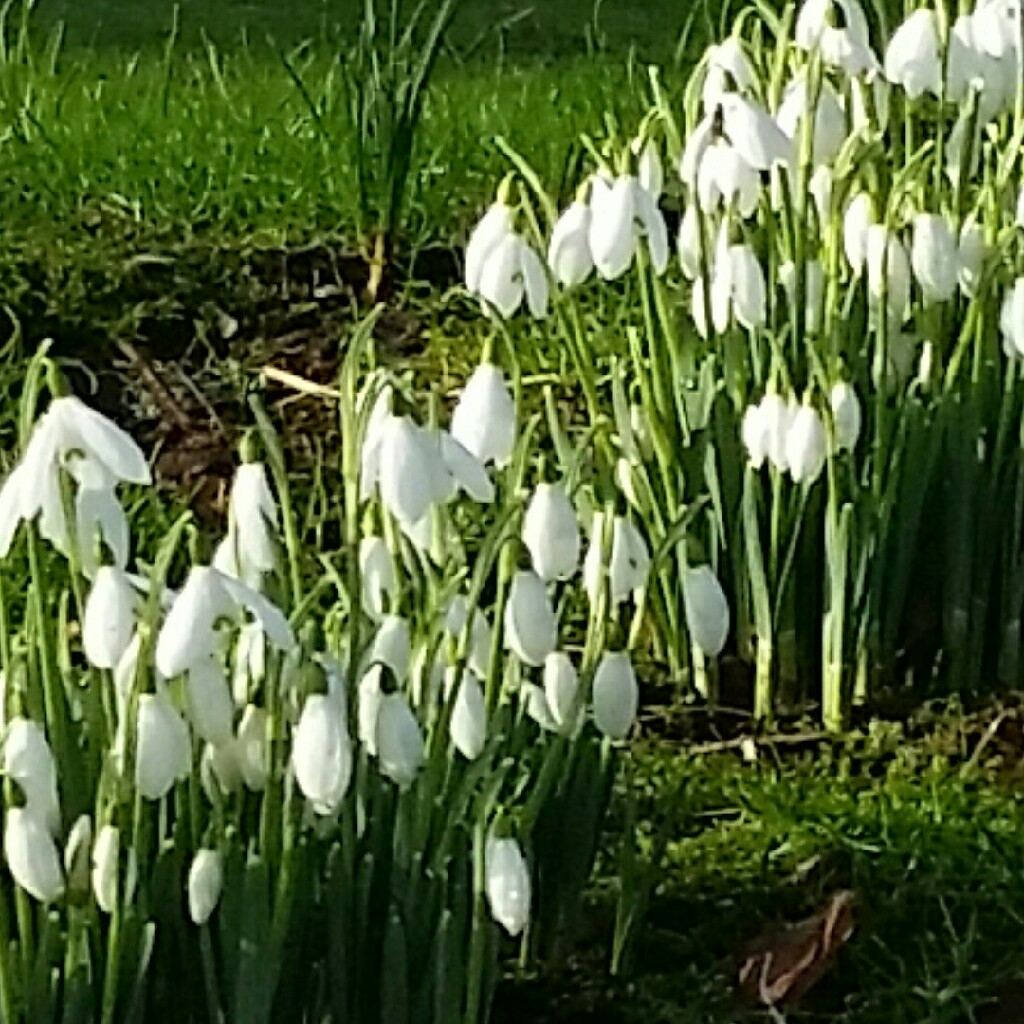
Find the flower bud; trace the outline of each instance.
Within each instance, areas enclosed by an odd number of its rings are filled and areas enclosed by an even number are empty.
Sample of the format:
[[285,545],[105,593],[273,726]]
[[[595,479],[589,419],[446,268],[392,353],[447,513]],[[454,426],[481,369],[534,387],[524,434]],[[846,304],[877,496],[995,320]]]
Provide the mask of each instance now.
[[6,813],[4,836],[4,851],[8,866],[15,883],[36,900],[45,903],[57,900],[64,893],[64,881],[57,846],[43,819],[27,806],[11,808]]
[[840,381],[835,384],[831,390],[830,397],[833,419],[835,447],[837,451],[853,451],[859,438],[862,422],[862,413],[860,401],[854,388],[849,383]]
[[527,665],[539,666],[557,644],[557,621],[543,582],[537,574],[531,571],[520,571],[514,577],[510,587],[504,619],[506,645]]
[[626,738],[636,718],[639,696],[636,678],[628,654],[624,652],[604,652],[594,676],[592,698],[595,723],[600,731],[610,739],[621,740]]
[[683,582],[684,609],[692,642],[707,657],[717,657],[725,647],[730,627],[730,611],[724,592],[718,579],[709,565],[686,569]]
[[92,852],[92,867],[91,878],[94,897],[98,906],[103,913],[111,914],[117,905],[118,863],[120,852],[120,833],[117,827],[109,824],[102,827],[96,839]]
[[425,761],[425,744],[420,726],[405,696],[395,693],[382,696],[377,716],[376,745],[381,772],[404,790],[411,785]]
[[183,779],[188,775],[191,765],[191,748],[187,726],[165,693],[141,694],[138,705],[135,780],[139,792],[145,799],[158,800],[167,795],[176,781]]
[[474,371],[467,382],[456,404],[451,420],[451,435],[468,451],[484,464],[492,462],[499,467],[506,466],[511,459],[515,444],[516,426],[515,406],[501,370],[492,363],[482,363]]
[[487,715],[484,695],[479,679],[470,670],[465,669],[462,673],[450,721],[450,732],[453,745],[467,760],[475,760],[483,751],[487,736]]
[[200,926],[206,924],[218,905],[223,887],[223,857],[217,850],[201,849],[196,854],[189,870],[187,888],[189,911],[193,923]]
[[513,838],[499,839],[492,837],[487,840],[485,850],[485,890],[492,916],[513,937],[518,936],[524,929],[529,919],[532,899],[530,874],[519,845]]
[[580,545],[580,534],[575,512],[563,488],[557,484],[542,483],[537,486],[523,519],[522,539],[529,552],[537,575],[545,582],[570,578],[575,572],[579,561]]
[[293,737],[292,764],[298,785],[316,814],[329,816],[337,813],[351,783],[353,759],[351,742],[348,731],[345,710],[339,699],[331,695],[315,694],[308,696]]
[[114,669],[131,642],[135,627],[136,594],[124,572],[113,566],[103,566],[98,569],[85,605],[82,627],[83,646],[86,657],[95,668]]
[[811,484],[816,480],[824,467],[827,454],[827,441],[823,422],[819,413],[811,405],[803,404],[794,415],[786,440],[786,451],[789,470],[795,482]]

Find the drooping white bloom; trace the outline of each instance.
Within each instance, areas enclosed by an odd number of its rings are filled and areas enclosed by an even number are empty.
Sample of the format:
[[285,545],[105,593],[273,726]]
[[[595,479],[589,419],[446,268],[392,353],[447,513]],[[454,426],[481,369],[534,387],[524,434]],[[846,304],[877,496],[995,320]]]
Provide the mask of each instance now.
[[867,19],[858,0],[805,0],[797,17],[794,36],[796,45],[807,51],[818,49],[825,64],[840,69],[850,75],[858,76],[878,69],[878,62],[870,47]]
[[190,666],[185,675],[185,690],[188,715],[196,734],[206,742],[216,745],[228,744],[233,738],[233,719],[235,707],[230,685],[222,663],[218,659],[210,658]]
[[877,302],[881,302],[884,294],[887,310],[901,325],[907,318],[910,311],[910,267],[904,247],[895,233],[891,232],[882,224],[869,226],[867,234],[866,261],[868,293]]
[[520,571],[512,578],[504,615],[505,643],[525,665],[540,666],[549,653],[555,649],[557,642],[557,620],[544,584],[540,577],[533,571]]
[[382,683],[383,670],[381,665],[377,664],[371,666],[363,675],[358,684],[357,697],[357,734],[360,742],[364,745],[371,756],[377,756],[377,723],[381,702],[385,692]]
[[264,465],[258,462],[240,464],[236,472],[229,499],[227,536],[224,543],[231,551],[230,563],[239,570],[232,574],[253,586],[258,586],[262,575],[273,571],[277,565],[276,536],[279,526],[278,508],[268,482]]
[[158,800],[167,795],[175,783],[188,775],[191,767],[191,750],[188,728],[165,693],[148,693],[140,695],[138,705],[135,777],[136,788],[145,799]]
[[705,117],[701,119],[687,138],[680,158],[679,175],[685,186],[692,191],[696,191],[700,167],[708,150],[719,138],[719,131],[713,111],[709,111]]
[[867,259],[868,231],[876,223],[873,201],[868,193],[860,192],[851,201],[844,216],[843,227],[843,236],[844,252],[848,262],[855,273],[860,274],[864,269]]
[[692,642],[708,657],[717,657],[724,648],[730,629],[730,610],[722,587],[712,568],[708,565],[687,568],[683,581],[683,594],[686,619]]
[[579,685],[578,673],[569,655],[562,651],[554,651],[545,659],[543,675],[543,693],[554,727],[566,734],[570,734],[575,727],[576,711],[576,701]]
[[914,217],[911,251],[911,265],[926,302],[945,302],[952,298],[957,289],[959,264],[957,243],[949,224],[942,215],[923,213]]
[[544,689],[533,682],[524,681],[521,686],[520,696],[525,706],[527,715],[544,730],[550,732],[558,732],[559,728],[552,715]]
[[789,469],[788,438],[796,409],[778,393],[769,391],[760,402],[760,418],[764,446],[768,459],[777,471],[785,472]]
[[2,763],[3,774],[17,784],[22,791],[27,805],[54,836],[60,832],[60,809],[57,782],[57,765],[43,729],[37,722],[21,717],[10,720],[4,735]]
[[607,280],[615,280],[629,269],[640,241],[646,239],[652,267],[660,275],[667,267],[669,252],[667,226],[656,202],[634,176],[622,175],[610,184],[596,176],[592,181],[590,202],[591,216],[589,232],[589,246],[598,273]]
[[767,171],[777,164],[792,165],[794,158],[793,142],[766,111],[755,103],[737,94],[727,94],[720,100],[720,107],[724,134],[732,146],[747,163],[756,170]]
[[682,271],[689,281],[695,281],[701,274],[701,248],[699,215],[696,206],[691,203],[687,207],[681,220],[678,238],[678,250]]
[[1018,277],[1005,293],[1000,315],[1000,330],[1003,336],[1003,350],[1009,357],[1024,358],[1024,277]]
[[664,169],[659,151],[654,141],[650,139],[643,139],[638,137],[633,140],[630,147],[632,154],[637,158],[636,173],[640,185],[652,198],[656,203],[660,198],[664,188]]
[[243,711],[236,738],[237,765],[246,786],[255,793],[265,789],[269,775],[269,760],[270,754],[267,734],[268,718],[266,710],[250,703]]
[[589,204],[575,200],[560,216],[553,229],[548,251],[548,264],[556,279],[565,287],[574,287],[583,283],[594,270],[594,262],[590,249],[589,236],[592,214]]
[[[728,245],[724,226],[718,242],[710,280],[711,324],[716,332],[723,333],[729,328],[732,316],[745,329],[754,330],[764,325],[767,314],[767,300],[765,276],[753,248],[745,244]],[[702,337],[708,337],[710,333],[705,302],[705,290],[701,282],[696,282],[691,295],[694,323]]]
[[927,91],[939,98],[942,91],[942,64],[938,20],[935,11],[921,8],[912,12],[893,34],[886,49],[884,68],[887,79],[893,84],[902,86],[910,98],[917,99]]
[[761,404],[750,404],[745,411],[741,423],[741,438],[747,452],[749,464],[756,470],[760,469],[768,456],[768,441]]
[[292,764],[299,787],[317,815],[331,816],[337,813],[349,787],[352,775],[353,755],[344,706],[339,698],[326,694],[314,694],[307,697],[294,735],[292,751]]
[[395,566],[390,550],[383,538],[376,536],[362,538],[359,551],[360,578],[363,610],[373,621],[379,621],[393,602],[397,584]]
[[798,409],[792,419],[786,440],[786,454],[789,470],[795,482],[811,484],[816,480],[824,467],[827,455],[827,439],[823,421],[819,413],[810,404],[803,404]]
[[184,586],[173,603],[158,636],[156,651],[156,667],[166,678],[170,678],[216,655],[222,646],[221,622],[225,620],[238,621],[244,613],[249,613],[259,622],[268,640],[284,652],[294,647],[294,635],[283,613],[265,597],[241,581],[228,576],[211,566],[193,566]]
[[117,568],[126,569],[130,547],[130,530],[127,516],[116,495],[113,482],[101,471],[95,471],[81,476],[75,500],[75,511],[78,551],[83,573],[89,578],[94,577],[101,563],[100,550]]
[[400,684],[408,678],[410,668],[412,651],[411,630],[409,621],[401,616],[390,614],[382,618],[366,656],[366,665],[380,664],[388,667]]
[[187,893],[190,917],[195,925],[204,925],[212,915],[219,902],[223,888],[223,855],[218,851],[206,848],[198,850],[194,857],[188,874]]
[[97,669],[114,669],[130,644],[135,631],[137,596],[125,573],[115,566],[103,566],[98,569],[85,604],[82,626],[83,649],[87,659]]
[[15,882],[37,901],[48,903],[56,900],[64,893],[64,880],[57,845],[43,819],[33,810],[26,806],[8,809],[5,816],[4,851],[8,867]]
[[636,718],[639,699],[638,684],[627,652],[604,652],[594,675],[592,696],[593,710],[595,723],[602,734],[613,740],[622,740],[626,738]]
[[480,681],[471,670],[467,669],[462,672],[450,720],[450,733],[453,745],[467,760],[475,760],[483,751],[487,736],[487,715],[484,695]]
[[830,403],[832,411],[835,447],[837,451],[853,451],[859,438],[862,424],[862,412],[860,400],[853,386],[845,381],[840,381],[833,385],[830,394]]
[[961,229],[957,254],[958,262],[958,284],[965,297],[971,298],[976,295],[979,287],[986,253],[985,233],[972,217],[967,217]]
[[510,936],[517,937],[523,930],[530,918],[532,895],[530,873],[518,843],[514,839],[489,837],[485,849],[485,889],[491,914]]
[[721,43],[710,46],[707,51],[705,75],[702,92],[702,101],[705,112],[710,112],[719,104],[723,96],[729,92],[745,93],[754,86],[756,79],[752,66],[738,38],[731,35]]
[[990,56],[999,61],[1007,60],[1019,55],[1020,45],[1019,31],[1020,6],[1017,0],[981,0],[977,6],[974,16],[976,35],[982,50]]
[[469,452],[484,463],[494,462],[499,467],[506,465],[511,459],[515,444],[516,422],[515,404],[500,368],[492,363],[481,363],[470,376],[453,410],[451,429],[451,435]]
[[[649,550],[643,536],[629,518],[614,515],[611,530],[611,545],[607,568],[610,604],[613,608],[646,584],[650,566]],[[593,518],[591,539],[583,569],[584,587],[591,602],[597,601],[602,585],[604,513],[596,512]]]
[[513,210],[504,202],[500,200],[489,208],[473,230],[466,249],[465,284],[470,292],[478,295],[485,262],[487,258],[504,238],[511,234],[513,229]]
[[720,205],[735,209],[743,218],[749,218],[757,210],[761,192],[761,180],[757,170],[743,157],[737,149],[724,140],[719,140],[708,146],[703,154],[696,173],[695,188],[700,209],[707,214],[715,213]]
[[369,430],[364,443],[361,484],[363,494],[368,496],[377,487],[382,504],[406,531],[425,519],[433,505],[442,501],[448,494],[448,475],[442,459],[440,446],[432,441],[428,433],[407,417],[387,413],[372,434]]
[[475,293],[484,301],[485,311],[490,315],[495,311],[503,320],[512,317],[525,300],[532,315],[539,320],[547,315],[549,296],[549,285],[543,262],[531,245],[518,233],[511,231],[502,237],[484,259]]
[[[846,138],[846,117],[835,91],[827,81],[822,81],[813,118],[813,127],[811,131],[811,162],[816,165],[832,161],[839,152]],[[785,89],[776,117],[777,125],[791,141],[795,152],[799,148],[805,119],[811,114],[808,109],[810,98],[806,77],[800,77],[790,82]]]
[[118,865],[120,854],[120,831],[115,825],[107,824],[102,827],[93,846],[91,880],[94,897],[99,908],[104,914],[112,914],[117,904],[119,871]]
[[425,745],[421,728],[405,696],[399,692],[381,696],[377,717],[376,739],[377,755],[381,772],[402,789],[409,788],[425,761]]
[[546,582],[570,578],[577,569],[580,552],[580,533],[575,511],[562,485],[542,483],[537,486],[523,519],[522,539],[530,554],[534,569],[540,578]]

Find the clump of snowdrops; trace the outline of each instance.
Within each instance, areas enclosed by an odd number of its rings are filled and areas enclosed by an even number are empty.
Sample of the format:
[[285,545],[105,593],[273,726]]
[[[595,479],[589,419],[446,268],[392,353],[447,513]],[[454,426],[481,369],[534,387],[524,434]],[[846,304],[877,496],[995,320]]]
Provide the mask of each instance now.
[[[594,165],[571,202],[559,208],[522,156],[503,145],[515,169],[468,243],[465,281],[491,318],[509,322],[521,305],[559,338],[568,373],[602,442],[594,452],[627,495],[637,526],[652,544],[672,549],[647,587],[656,648],[681,687],[716,696],[716,657],[724,651],[750,666],[754,712],[761,717],[814,700],[828,726],[841,727],[852,705],[914,668],[918,685],[971,689],[990,677],[1019,681],[1024,580],[1024,476],[1021,453],[1024,339],[1024,197],[1021,168],[1024,116],[1021,11],[1015,0],[982,0],[975,9],[921,6],[890,33],[881,10],[865,11],[858,0],[809,0],[776,13],[759,4],[740,13],[728,38],[709,47],[678,96],[651,70],[652,108],[632,138],[584,139]],[[673,255],[667,224],[678,219]]]
[[[124,500],[151,484],[148,461],[128,434],[65,390],[58,369],[43,352],[27,373],[19,455],[0,494],[0,656],[3,666],[3,870],[0,876],[0,1017],[8,1022],[61,1019],[117,1022],[165,1019],[256,1024],[261,1021],[477,1022],[485,1019],[496,978],[499,936],[520,938],[523,957],[557,955],[567,941],[592,864],[620,744],[632,730],[639,696],[629,650],[629,618],[646,581],[648,551],[624,519],[595,510],[580,475],[559,476],[539,457],[535,422],[520,421],[517,380],[486,360],[463,388],[448,426],[397,378],[365,370],[370,322],[353,339],[337,393],[344,449],[338,491],[321,495],[320,528],[332,522],[342,540],[332,548],[308,544],[277,436],[258,402],[230,493],[222,539],[209,547],[188,513],[175,522],[154,551],[137,550]],[[28,566],[26,592],[10,589],[24,555]],[[589,507],[590,539],[580,529]]]

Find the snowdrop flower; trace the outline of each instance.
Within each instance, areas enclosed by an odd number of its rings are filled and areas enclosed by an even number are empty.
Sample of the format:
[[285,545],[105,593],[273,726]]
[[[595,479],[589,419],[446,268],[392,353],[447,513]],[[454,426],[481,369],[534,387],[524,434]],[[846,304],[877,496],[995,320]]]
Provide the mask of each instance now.
[[548,264],[555,278],[565,287],[575,287],[587,280],[594,268],[594,261],[590,250],[589,237],[592,215],[590,206],[577,199],[560,216],[553,229],[548,251]]
[[766,111],[756,104],[737,94],[727,94],[721,99],[720,106],[724,135],[743,159],[755,170],[768,171],[776,164],[791,165],[795,156],[793,142]]
[[[804,289],[805,325],[807,331],[814,332],[820,328],[822,322],[825,292],[825,280],[823,268],[818,260],[812,259],[805,263],[803,288]],[[797,301],[796,288],[796,266],[791,262],[786,262],[779,267],[778,275],[791,305]]]
[[516,422],[515,406],[501,370],[492,363],[481,363],[470,376],[453,410],[451,436],[483,463],[493,462],[500,467],[507,465],[511,459],[515,444]]
[[725,647],[730,627],[730,611],[724,592],[716,575],[709,565],[686,568],[683,581],[683,594],[686,619],[692,642],[706,657],[717,657]]
[[986,251],[984,232],[972,217],[967,217],[961,229],[957,254],[958,264],[958,284],[965,297],[972,298],[977,294],[980,283]]
[[236,736],[236,752],[238,769],[247,788],[254,792],[259,792],[265,789],[269,775],[269,750],[267,736],[268,717],[266,710],[250,703],[244,708]]
[[700,162],[696,177],[695,186],[700,209],[707,214],[715,213],[720,205],[735,209],[744,219],[749,218],[757,209],[761,193],[761,180],[757,170],[728,142],[721,140],[709,145]]
[[577,569],[580,552],[580,533],[575,511],[562,486],[558,484],[541,483],[536,488],[524,516],[522,531],[523,542],[530,554],[534,570],[545,583],[571,578]]
[[636,678],[628,654],[624,652],[604,652],[594,675],[592,697],[595,724],[603,735],[613,740],[622,740],[626,738],[636,718],[639,697]]
[[211,658],[193,665],[186,671],[185,684],[186,703],[189,718],[196,733],[203,740],[216,746],[229,743],[233,736],[233,720],[235,705],[228,679],[222,664],[218,659]]
[[761,404],[750,404],[745,411],[741,423],[741,439],[747,451],[749,463],[753,469],[760,470],[768,456],[768,438]]
[[3,774],[17,784],[22,791],[26,804],[55,837],[60,831],[60,809],[57,782],[57,765],[43,729],[37,722],[17,716],[8,725],[3,738],[2,764]]
[[862,426],[862,412],[860,400],[852,385],[841,380],[833,385],[830,394],[830,403],[832,412],[834,433],[834,442],[837,451],[852,451],[856,446]]
[[363,675],[359,682],[357,693],[357,734],[360,742],[364,745],[371,756],[376,756],[377,732],[377,721],[381,703],[385,691],[382,684],[383,670],[379,664],[370,667]]
[[317,815],[330,816],[337,813],[351,783],[353,755],[344,706],[339,698],[325,694],[311,694],[306,700],[293,738],[292,765],[299,788]]
[[484,303],[485,311],[491,316],[495,311],[503,319],[510,319],[525,300],[530,313],[537,319],[543,319],[547,313],[549,297],[549,285],[543,262],[536,252],[522,236],[513,231],[501,238],[484,259],[475,293]]
[[117,904],[120,846],[120,831],[115,825],[107,824],[102,827],[93,846],[91,880],[94,897],[99,908],[105,914],[112,914]]
[[492,916],[506,931],[510,936],[518,936],[524,929],[529,919],[532,899],[530,874],[519,845],[514,839],[489,837],[485,847],[485,891]]
[[545,660],[543,674],[543,694],[554,728],[565,734],[570,734],[574,731],[577,693],[579,688],[578,674],[569,655],[561,651],[554,651]]
[[365,665],[370,666],[376,664],[387,666],[400,684],[408,678],[411,662],[412,649],[410,624],[408,620],[398,615],[389,614],[382,618],[366,656]]
[[911,99],[917,99],[927,91],[940,98],[942,90],[942,69],[941,48],[937,15],[934,11],[922,8],[913,11],[892,36],[886,50],[884,67],[886,78],[892,83],[903,87]]
[[190,918],[198,926],[205,925],[218,905],[223,888],[223,855],[217,851],[203,848],[197,851],[190,867],[187,884],[187,894]]
[[760,425],[763,432],[763,445],[768,459],[777,471],[786,472],[789,468],[789,450],[788,439],[795,412],[794,407],[778,393],[768,392],[760,403]]
[[786,454],[789,470],[795,482],[811,484],[816,480],[824,467],[827,454],[827,440],[824,425],[819,413],[810,404],[802,404],[792,419],[786,440]]
[[868,291],[872,299],[879,303],[884,295],[888,311],[900,324],[906,320],[910,311],[910,269],[905,249],[897,236],[882,224],[869,226],[867,235],[866,260]]
[[999,61],[1011,59],[1020,56],[1019,24],[1020,12],[1019,0],[981,0],[973,14],[976,36],[981,48],[985,53]]
[[650,139],[635,138],[630,147],[632,153],[637,159],[637,179],[641,187],[648,192],[656,204],[662,194],[664,186],[664,168],[656,144]]
[[862,273],[867,260],[868,231],[876,222],[873,201],[868,193],[860,192],[853,199],[847,208],[843,222],[843,240],[844,250],[848,263],[856,274]]
[[453,745],[467,760],[475,760],[483,751],[487,736],[487,717],[484,693],[478,678],[471,670],[467,669],[462,672],[450,720],[450,733]]
[[[827,81],[822,81],[813,120],[811,162],[816,165],[832,161],[838,154],[846,139],[846,117],[835,91]],[[794,151],[798,150],[801,139],[803,122],[809,115],[808,107],[809,103],[808,85],[805,76],[788,83],[784,92],[782,102],[776,114],[776,121],[782,131],[792,142]]]
[[82,626],[83,649],[87,659],[97,669],[114,669],[130,644],[135,631],[137,596],[125,573],[115,566],[104,566],[98,569],[85,604]]
[[489,208],[473,230],[466,249],[465,283],[468,290],[473,293],[479,294],[484,265],[486,261],[503,239],[513,233],[513,210],[502,198]]
[[126,569],[130,547],[130,531],[127,516],[114,491],[114,484],[100,471],[84,475],[75,498],[76,533],[82,570],[87,578],[93,578],[101,565],[100,550],[119,569]]
[[405,696],[398,693],[382,695],[377,715],[376,740],[377,755],[381,772],[402,789],[407,789],[414,780],[425,760],[425,747],[423,735],[418,722]]
[[362,538],[359,550],[360,575],[363,611],[373,620],[379,622],[393,602],[397,584],[395,566],[390,550],[383,538],[376,536]]
[[175,782],[186,778],[191,768],[191,748],[187,726],[165,693],[149,693],[140,695],[138,704],[135,779],[136,788],[145,799],[160,800],[169,793]]
[[957,289],[959,267],[957,242],[947,221],[941,215],[922,213],[914,217],[911,250],[911,265],[926,302],[945,302],[952,298]]
[[651,194],[643,188],[635,177],[624,175],[609,184],[599,177],[592,178],[590,206],[592,213],[589,234],[589,245],[598,273],[607,280],[617,279],[629,269],[641,238],[646,240],[652,266],[657,274],[663,273],[667,266],[669,253],[667,229],[663,216]]
[[1024,277],[1018,277],[1006,292],[1001,309],[1000,320],[1000,329],[1003,336],[1003,349],[1007,356],[1019,358],[1024,358]]
[[[767,313],[767,299],[764,273],[752,248],[747,244],[725,245],[719,244],[712,271],[710,287],[711,297],[711,321],[716,332],[723,333],[729,328],[731,315],[744,329],[753,330],[765,325]],[[702,337],[709,337],[704,289],[698,284],[692,291],[692,310],[695,324]]]
[[733,35],[719,44],[714,44],[707,49],[705,76],[702,91],[702,104],[705,112],[711,112],[717,107],[725,94],[731,92],[745,93],[752,89],[756,83],[754,71],[739,39]]
[[[226,549],[221,557],[225,564],[217,567],[256,588],[259,584],[263,574],[272,572],[277,566],[276,535],[279,525],[279,513],[266,476],[265,468],[262,463],[253,462],[240,465],[237,470],[229,499],[227,536],[223,543]],[[234,568],[236,572],[228,572],[227,566]]]
[[292,630],[282,612],[266,598],[244,583],[225,574],[212,567],[193,566],[184,586],[171,606],[159,634],[156,647],[156,666],[163,676],[171,678],[219,653],[222,646],[221,622],[238,620],[247,611],[259,622],[268,640],[282,651],[290,650],[295,642]]
[[[650,556],[646,542],[641,534],[629,519],[614,515],[611,530],[611,548],[607,568],[609,588],[609,601],[613,608],[646,584],[650,566]],[[584,587],[591,602],[596,602],[602,588],[603,541],[605,513],[595,512],[593,519],[591,539],[583,569]]]
[[542,729],[549,732],[558,732],[559,728],[553,717],[543,688],[531,682],[523,682],[521,687],[520,696],[525,706],[527,715]]
[[827,65],[838,68],[851,76],[858,76],[877,69],[879,63],[870,48],[867,20],[858,0],[805,0],[797,18],[794,35],[796,46],[807,51],[817,49]]
[[691,203],[686,209],[681,220],[678,241],[678,251],[682,270],[688,280],[693,281],[701,275],[701,248],[699,215],[696,206]]
[[4,851],[8,867],[15,882],[38,902],[47,903],[57,900],[64,893],[64,881],[58,848],[44,821],[37,812],[27,807],[8,808],[5,816]]
[[225,796],[239,791],[244,784],[241,768],[238,739],[230,743],[217,747],[207,744],[203,749],[200,759],[199,774],[201,786],[211,804],[217,805]]
[[557,620],[545,587],[540,577],[534,571],[519,571],[512,579],[504,614],[505,643],[525,665],[540,666],[548,655],[555,649],[557,642]]

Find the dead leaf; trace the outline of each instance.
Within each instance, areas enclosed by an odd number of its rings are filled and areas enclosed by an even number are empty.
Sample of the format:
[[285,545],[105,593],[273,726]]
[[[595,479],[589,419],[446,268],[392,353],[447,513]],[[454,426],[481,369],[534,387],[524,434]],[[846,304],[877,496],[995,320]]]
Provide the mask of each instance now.
[[740,990],[752,1001],[771,1007],[790,1007],[805,995],[820,979],[832,965],[839,951],[854,932],[854,894],[846,889],[832,895],[825,906],[810,917],[798,923],[771,928],[749,944],[742,953],[739,974]]

